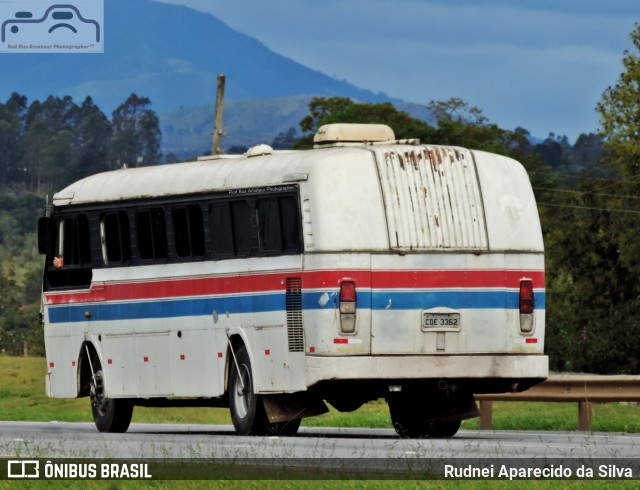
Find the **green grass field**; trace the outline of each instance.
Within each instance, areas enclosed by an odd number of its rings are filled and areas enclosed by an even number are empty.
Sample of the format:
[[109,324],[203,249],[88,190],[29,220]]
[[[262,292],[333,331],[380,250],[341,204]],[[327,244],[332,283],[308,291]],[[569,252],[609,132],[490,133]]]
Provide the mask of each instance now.
[[[44,358],[0,356],[0,421],[47,421],[92,422],[88,398],[74,399],[51,399],[46,397],[44,381],[46,363]],[[575,430],[577,426],[577,403],[508,402],[494,402],[494,429],[499,430]],[[153,408],[135,407],[133,422],[154,423],[231,424],[228,409],[216,408]],[[340,413],[332,409],[324,415],[303,420],[303,425],[313,427],[351,427],[390,428],[391,424],[386,403],[381,399],[367,404],[357,411],[350,413]],[[606,403],[593,405],[593,431],[624,432],[640,432],[640,406],[632,404]],[[463,422],[463,429],[478,429],[479,419],[473,419]]]
[[150,481],[146,482],[132,481],[126,482],[104,481],[84,481],[80,482],[58,481],[35,481],[26,483],[13,481],[0,482],[0,488],[14,490],[18,488],[57,490],[67,490],[74,488],[104,490],[135,489],[158,489],[193,490],[205,488],[218,489],[226,489],[307,490],[361,489],[384,490],[426,489],[447,490],[471,490],[488,488],[502,490],[587,489],[600,488],[629,490],[638,488],[637,482],[569,481],[440,481],[396,481],[392,480],[376,481],[341,480],[337,481],[318,480],[266,481],[245,481]]

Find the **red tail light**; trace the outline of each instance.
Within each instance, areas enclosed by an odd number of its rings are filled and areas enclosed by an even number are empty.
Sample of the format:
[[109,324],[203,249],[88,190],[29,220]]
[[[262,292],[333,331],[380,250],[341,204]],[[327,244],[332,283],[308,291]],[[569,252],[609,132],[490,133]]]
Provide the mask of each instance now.
[[520,281],[519,308],[520,314],[533,314],[535,307],[533,287],[533,281],[530,279],[523,279]]
[[340,315],[340,332],[343,334],[355,334],[356,330],[356,286],[354,281],[346,280],[341,282],[340,289],[340,303],[339,307]]
[[356,302],[356,287],[354,281],[342,281],[340,288],[340,302]]

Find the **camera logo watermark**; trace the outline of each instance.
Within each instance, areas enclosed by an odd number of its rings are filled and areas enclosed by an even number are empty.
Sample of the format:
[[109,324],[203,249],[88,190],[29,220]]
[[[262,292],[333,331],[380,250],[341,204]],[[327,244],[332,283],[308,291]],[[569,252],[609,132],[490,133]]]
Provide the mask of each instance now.
[[10,0],[0,2],[0,53],[100,53],[104,51],[104,9],[103,0],[77,0],[70,2],[46,0]]

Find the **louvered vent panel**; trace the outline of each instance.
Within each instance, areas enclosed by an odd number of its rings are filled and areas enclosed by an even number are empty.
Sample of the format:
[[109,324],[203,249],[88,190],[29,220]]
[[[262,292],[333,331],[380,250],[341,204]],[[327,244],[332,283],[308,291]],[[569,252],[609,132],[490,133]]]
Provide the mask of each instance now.
[[488,247],[481,195],[471,152],[460,148],[430,146],[392,147],[377,147],[375,151],[384,199],[391,247],[399,249],[455,249],[482,250]]
[[302,302],[301,277],[286,278],[286,310],[287,324],[288,346],[289,352],[304,352],[304,334],[303,321]]

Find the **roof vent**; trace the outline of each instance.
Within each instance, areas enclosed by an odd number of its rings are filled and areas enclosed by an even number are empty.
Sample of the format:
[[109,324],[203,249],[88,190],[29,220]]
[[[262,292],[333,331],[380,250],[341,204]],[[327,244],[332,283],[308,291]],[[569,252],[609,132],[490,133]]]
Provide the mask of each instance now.
[[329,124],[321,126],[317,131],[314,137],[314,145],[321,145],[337,143],[360,143],[390,141],[395,141],[395,135],[393,131],[389,126],[382,124]]
[[245,154],[246,157],[252,157],[271,154],[273,153],[273,149],[271,146],[264,144],[257,144],[259,145],[252,146]]

